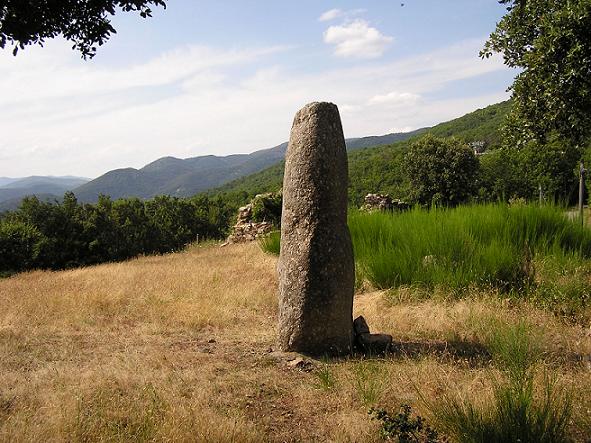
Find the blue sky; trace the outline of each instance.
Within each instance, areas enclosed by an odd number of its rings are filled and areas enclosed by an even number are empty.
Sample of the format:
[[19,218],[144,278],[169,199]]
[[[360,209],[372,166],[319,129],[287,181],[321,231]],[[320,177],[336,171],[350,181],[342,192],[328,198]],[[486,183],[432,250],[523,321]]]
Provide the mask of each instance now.
[[226,155],[271,147],[287,140],[294,112],[309,101],[326,100],[338,104],[347,138],[406,131],[439,123],[507,98],[506,90],[516,73],[505,67],[499,57],[483,61],[477,55],[483,43],[505,11],[495,0],[325,1],[219,1],[169,0],[167,10],[155,10],[153,19],[143,20],[134,15],[121,13],[112,18],[118,32],[91,61],[84,61],[61,39],[49,42],[44,48],[30,47],[14,58],[9,51],[0,52],[0,135],[0,176],[55,175],[77,175],[95,177],[113,168],[139,167],[162,156],[189,157],[208,154]]

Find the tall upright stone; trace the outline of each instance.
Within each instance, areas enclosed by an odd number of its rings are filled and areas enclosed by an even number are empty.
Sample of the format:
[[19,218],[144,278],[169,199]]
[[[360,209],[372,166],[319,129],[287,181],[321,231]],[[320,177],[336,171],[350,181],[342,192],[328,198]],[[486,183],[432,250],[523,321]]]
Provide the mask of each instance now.
[[344,136],[337,106],[331,103],[312,103],[307,105],[295,115],[287,151],[283,187],[283,205],[281,225],[281,249],[278,267],[279,275],[279,345],[282,351],[294,351],[312,355],[332,355],[349,353],[352,349],[353,333],[352,311],[355,275],[352,244],[347,224],[347,203],[348,169]]

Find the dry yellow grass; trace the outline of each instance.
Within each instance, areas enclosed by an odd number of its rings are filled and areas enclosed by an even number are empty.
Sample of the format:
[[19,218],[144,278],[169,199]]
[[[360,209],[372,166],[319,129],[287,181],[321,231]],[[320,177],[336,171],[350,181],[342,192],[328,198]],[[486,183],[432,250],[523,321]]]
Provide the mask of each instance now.
[[186,252],[62,272],[31,272],[0,281],[0,441],[355,441],[377,441],[377,425],[366,412],[374,403],[394,410],[403,401],[425,414],[417,389],[428,399],[449,391],[468,396],[477,392],[484,402],[490,394],[490,373],[495,371],[480,351],[483,318],[494,317],[512,322],[523,316],[541,331],[548,367],[558,375],[559,382],[576,389],[572,433],[580,441],[591,426],[591,371],[585,360],[591,351],[590,327],[571,326],[528,305],[512,306],[485,295],[462,301],[412,301],[412,297],[394,297],[377,291],[356,296],[355,312],[366,317],[372,329],[393,334],[399,351],[387,359],[366,360],[354,358],[317,364],[307,373],[274,360],[269,352],[274,345],[276,318],[276,258],[264,255],[255,244],[224,247],[191,247]]

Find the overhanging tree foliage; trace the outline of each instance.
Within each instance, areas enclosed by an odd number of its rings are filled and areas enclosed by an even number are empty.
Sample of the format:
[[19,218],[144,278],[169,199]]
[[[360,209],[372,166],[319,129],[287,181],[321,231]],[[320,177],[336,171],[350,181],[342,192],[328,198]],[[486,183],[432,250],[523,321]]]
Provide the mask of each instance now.
[[533,140],[544,143],[551,134],[557,135],[573,144],[580,146],[591,134],[591,0],[498,0],[507,6],[507,13],[498,24],[481,53],[482,57],[489,57],[495,52],[502,54],[508,66],[522,69],[512,86],[514,104],[506,131],[510,143],[518,147]]
[[91,58],[95,55],[97,47],[103,45],[116,30],[111,24],[110,18],[119,10],[126,12],[138,12],[142,18],[151,17],[153,7],[166,7],[164,0],[0,0],[0,48],[4,48],[8,45],[12,45],[14,54],[28,45],[37,44],[42,46],[46,39],[53,38],[60,35],[73,43],[72,49],[79,50],[83,58]]

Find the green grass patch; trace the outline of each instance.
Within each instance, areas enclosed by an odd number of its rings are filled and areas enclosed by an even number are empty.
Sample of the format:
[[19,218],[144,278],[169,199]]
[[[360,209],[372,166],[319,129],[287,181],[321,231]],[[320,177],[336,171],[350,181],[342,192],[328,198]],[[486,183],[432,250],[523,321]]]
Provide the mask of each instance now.
[[275,255],[279,255],[280,251],[280,231],[273,231],[267,235],[258,239],[259,244],[262,250],[267,253]]
[[391,288],[403,285],[415,285],[431,287],[441,285],[457,289],[467,288],[471,286],[491,286],[509,291],[525,289],[534,282],[535,272],[534,259],[551,256],[561,260],[568,256],[578,262],[591,256],[591,232],[568,220],[559,207],[518,206],[498,205],[463,206],[451,209],[417,209],[401,214],[376,213],[368,214],[353,212],[348,219],[353,241],[357,264],[365,278],[378,288]]
[[[352,210],[348,221],[355,253],[357,287],[366,280],[375,288],[386,289],[408,286],[428,289],[443,288],[449,293],[457,294],[469,288],[496,289],[510,296],[526,297],[563,315],[576,316],[588,306],[591,292],[591,230],[567,218],[563,208],[552,206],[490,204],[465,206],[448,209],[415,209],[402,213],[365,213]],[[275,232],[259,241],[262,249],[268,253],[280,254],[280,232]]]

